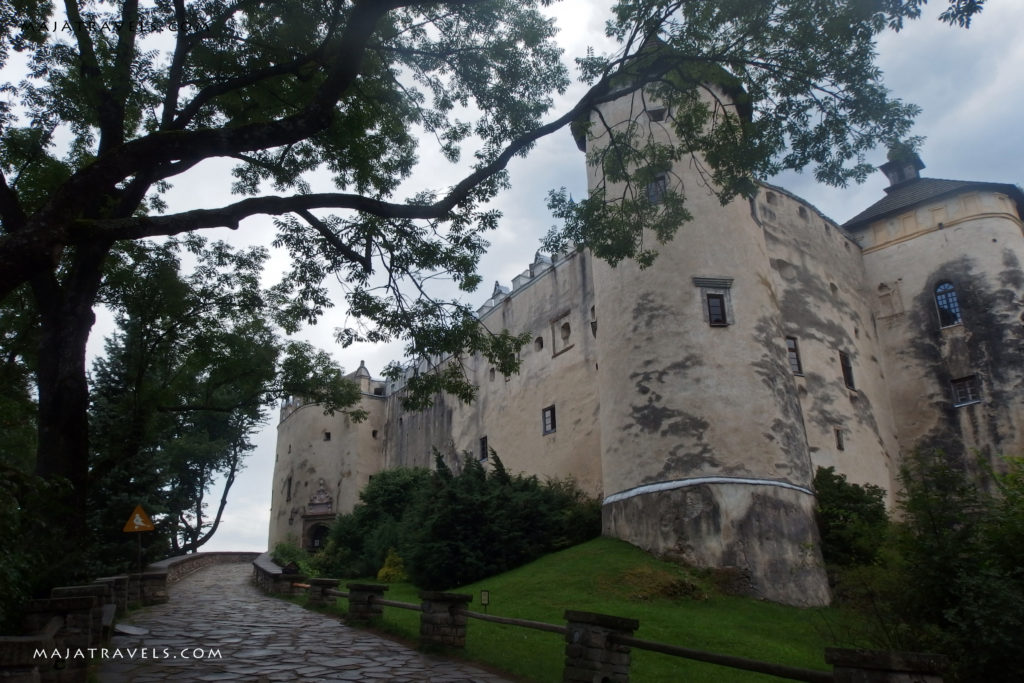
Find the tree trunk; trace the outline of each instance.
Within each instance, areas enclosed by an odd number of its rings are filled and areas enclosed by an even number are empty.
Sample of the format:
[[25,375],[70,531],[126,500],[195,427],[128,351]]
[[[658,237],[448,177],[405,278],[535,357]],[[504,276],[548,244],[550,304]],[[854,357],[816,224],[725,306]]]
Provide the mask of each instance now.
[[77,251],[62,283],[53,275],[39,276],[32,284],[40,316],[40,333],[37,377],[38,385],[38,443],[36,473],[50,479],[66,479],[71,488],[52,514],[62,516],[61,527],[77,532],[82,531],[84,540],[89,450],[88,412],[89,398],[86,370],[86,346],[95,318],[93,309],[102,276],[102,265],[109,248],[104,245]]

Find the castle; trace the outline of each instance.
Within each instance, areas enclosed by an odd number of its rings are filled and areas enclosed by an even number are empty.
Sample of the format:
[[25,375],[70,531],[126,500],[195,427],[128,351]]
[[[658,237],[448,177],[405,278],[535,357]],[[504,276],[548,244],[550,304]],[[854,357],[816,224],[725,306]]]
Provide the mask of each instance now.
[[[350,377],[359,383],[369,418],[359,424],[293,400],[281,407],[270,522],[269,545],[291,538],[315,550],[335,515],[351,510],[363,485],[378,471],[401,466],[431,467],[434,447],[457,469],[465,457],[486,458],[493,447],[511,471],[573,479],[603,502],[603,533],[700,566],[740,568],[761,597],[793,604],[824,604],[830,599],[817,544],[812,479],[817,466],[833,466],[853,482],[877,484],[893,494],[901,457],[921,446],[988,459],[1024,452],[1024,192],[1012,184],[921,178],[922,162],[910,153],[882,165],[890,183],[884,197],[841,226],[781,188],[762,183],[756,197],[722,205],[683,162],[658,181],[685,186],[693,219],[645,270],[630,262],[611,267],[586,252],[537,257],[507,288],[498,285],[477,313],[488,328],[531,333],[518,376],[504,377],[479,357],[465,361],[480,394],[471,406],[444,396],[423,412],[403,410],[403,384],[373,379],[363,364]],[[618,126],[642,116],[665,137],[664,114],[628,90],[600,107],[604,120]],[[578,140],[587,149],[608,143],[601,136]],[[593,189],[600,169],[590,166],[588,181]]]

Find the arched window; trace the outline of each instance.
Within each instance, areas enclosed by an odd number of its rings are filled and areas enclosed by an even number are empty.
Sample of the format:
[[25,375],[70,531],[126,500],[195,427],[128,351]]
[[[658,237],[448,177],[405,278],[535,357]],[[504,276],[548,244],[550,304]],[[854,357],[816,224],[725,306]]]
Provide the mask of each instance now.
[[935,288],[935,299],[941,328],[954,325],[961,323],[961,313],[958,299],[954,285],[949,282],[942,282]]

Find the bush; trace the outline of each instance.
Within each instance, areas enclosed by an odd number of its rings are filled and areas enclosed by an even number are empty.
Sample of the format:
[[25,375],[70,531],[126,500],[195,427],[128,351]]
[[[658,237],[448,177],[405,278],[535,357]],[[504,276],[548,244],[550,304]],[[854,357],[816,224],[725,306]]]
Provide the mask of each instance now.
[[861,485],[849,483],[845,475],[835,473],[834,467],[823,468],[819,467],[814,478],[814,486],[817,496],[816,518],[821,538],[822,554],[827,564],[845,567],[871,564],[877,559],[880,547],[885,538],[889,523],[885,507],[885,490],[872,484]]
[[426,468],[397,468],[376,474],[360,494],[360,503],[356,505],[352,513],[339,516],[331,527],[325,549],[313,558],[313,565],[322,575],[334,577],[373,577],[385,562],[389,549],[397,548],[404,557],[404,524],[403,519],[411,503],[429,484],[432,474]]
[[393,548],[388,551],[384,565],[377,574],[377,580],[386,583],[393,583],[406,581],[408,577],[405,571],[404,562]]
[[937,452],[920,452],[909,457],[901,469],[900,522],[893,525],[888,543],[881,548],[876,565],[848,571],[843,578],[861,608],[869,608],[876,624],[874,646],[908,650],[941,652],[949,657],[953,667],[949,681],[1016,681],[1024,669],[1024,650],[1018,646],[1024,621],[1024,568],[1021,564],[1024,532],[1024,461],[1007,459],[1007,474],[992,474],[995,493],[991,493],[975,479],[966,463]]
[[280,566],[284,567],[293,562],[299,569],[299,573],[308,576],[313,576],[318,575],[311,563],[311,557],[309,553],[293,542],[280,542],[275,547],[271,553],[271,559]]
[[393,469],[377,475],[360,495],[361,503],[348,515],[340,516],[331,531],[325,551],[314,559],[314,564],[323,574],[342,577],[371,576],[384,564],[391,548],[405,561],[405,570],[413,582],[424,589],[443,589],[472,582],[517,567],[540,556],[590,539],[600,534],[600,504],[590,499],[571,481],[540,482],[537,478],[509,474],[494,451],[490,452],[493,468],[489,472],[474,458],[467,458],[467,464],[458,475],[453,474],[438,455],[434,472],[423,469]]

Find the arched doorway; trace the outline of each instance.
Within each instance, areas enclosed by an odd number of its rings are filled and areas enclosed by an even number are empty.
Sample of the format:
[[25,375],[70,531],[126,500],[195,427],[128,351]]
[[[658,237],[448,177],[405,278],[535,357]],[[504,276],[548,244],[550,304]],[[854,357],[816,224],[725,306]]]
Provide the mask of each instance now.
[[326,544],[328,534],[329,530],[327,524],[315,524],[309,529],[308,534],[307,550],[312,553],[322,550]]

